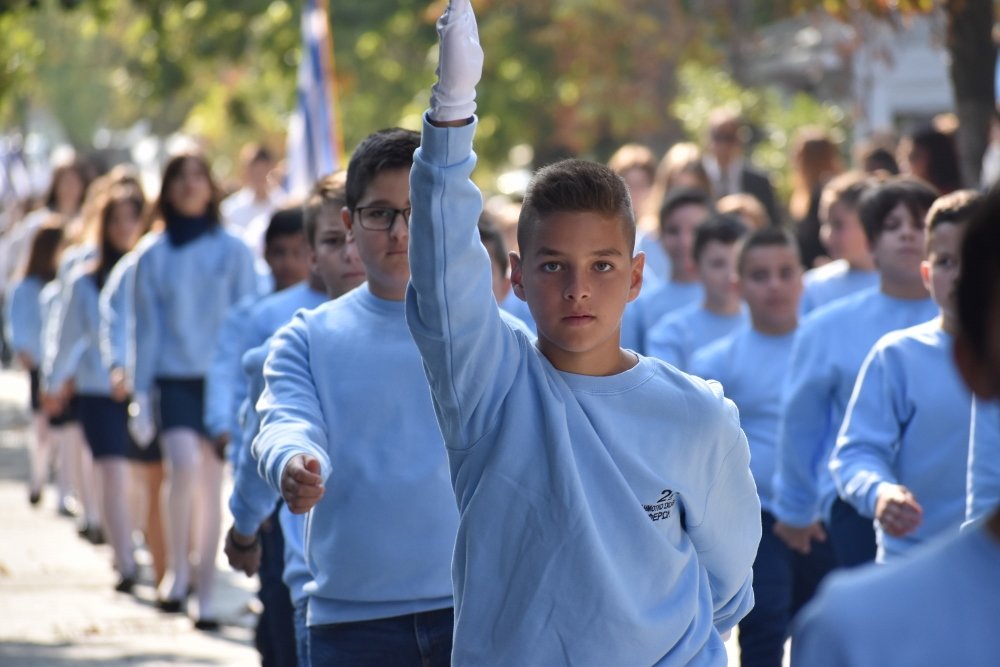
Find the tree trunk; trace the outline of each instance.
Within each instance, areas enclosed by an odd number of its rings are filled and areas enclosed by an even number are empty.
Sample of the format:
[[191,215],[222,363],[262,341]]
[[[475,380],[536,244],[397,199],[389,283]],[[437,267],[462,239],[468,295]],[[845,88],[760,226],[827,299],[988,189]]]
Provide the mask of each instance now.
[[990,120],[995,108],[995,90],[994,75],[996,64],[996,47],[991,39],[994,20],[993,0],[947,0],[946,7],[948,18],[948,49],[951,56],[951,79],[954,91],[959,121],[958,143],[963,179],[967,187],[979,186],[983,154],[989,142]]

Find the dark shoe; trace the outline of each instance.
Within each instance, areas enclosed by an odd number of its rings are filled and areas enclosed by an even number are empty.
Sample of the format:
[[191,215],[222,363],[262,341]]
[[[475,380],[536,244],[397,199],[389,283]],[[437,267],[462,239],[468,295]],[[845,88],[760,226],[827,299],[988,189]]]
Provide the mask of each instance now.
[[96,525],[88,525],[84,532],[84,536],[87,541],[94,545],[104,545],[106,542],[102,529]]
[[211,619],[198,619],[194,624],[194,628],[207,632],[216,632],[221,629],[221,625],[217,620]]
[[132,576],[122,576],[115,586],[115,591],[123,593],[131,593],[136,583],[136,579]]
[[29,504],[34,507],[40,503],[41,499],[41,491],[29,491]]
[[157,608],[162,612],[167,613],[179,613],[182,609],[182,600],[158,599],[156,603]]

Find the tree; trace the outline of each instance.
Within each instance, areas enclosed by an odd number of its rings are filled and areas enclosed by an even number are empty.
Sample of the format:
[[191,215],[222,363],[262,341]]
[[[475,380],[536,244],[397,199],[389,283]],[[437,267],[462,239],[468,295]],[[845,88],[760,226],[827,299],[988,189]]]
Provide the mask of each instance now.
[[969,186],[978,186],[983,155],[989,141],[990,123],[995,107],[994,75],[998,52],[991,36],[996,16],[993,0],[794,0],[791,4],[800,9],[821,7],[843,20],[852,21],[861,10],[885,19],[899,14],[920,13],[925,14],[937,10],[944,11],[947,21],[947,46],[950,57],[950,76],[956,102],[956,110],[959,120],[958,141],[964,181]]

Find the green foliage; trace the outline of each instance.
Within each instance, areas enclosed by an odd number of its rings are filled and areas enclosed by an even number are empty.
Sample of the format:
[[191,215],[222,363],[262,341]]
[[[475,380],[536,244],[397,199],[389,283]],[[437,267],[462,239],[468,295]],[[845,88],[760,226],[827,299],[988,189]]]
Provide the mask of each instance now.
[[771,88],[753,89],[743,88],[721,69],[695,62],[687,62],[681,68],[678,75],[680,90],[672,109],[691,140],[700,143],[707,134],[708,115],[713,108],[726,107],[740,113],[755,130],[753,153],[755,163],[778,176],[777,188],[786,198],[792,186],[787,180],[787,168],[796,131],[801,128],[810,127],[826,130],[834,140],[845,146],[848,119],[843,109],[833,104],[819,102],[810,96],[800,93],[787,98]]

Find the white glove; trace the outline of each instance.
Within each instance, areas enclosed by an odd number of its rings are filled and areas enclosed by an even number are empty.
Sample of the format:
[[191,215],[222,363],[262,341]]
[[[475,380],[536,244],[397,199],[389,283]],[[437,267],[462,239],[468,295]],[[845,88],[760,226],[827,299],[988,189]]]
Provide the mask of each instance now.
[[439,37],[439,62],[437,70],[438,81],[432,88],[430,107],[430,119],[442,122],[468,119],[474,115],[476,108],[476,86],[482,76],[483,62],[483,52],[480,45],[476,19],[469,0],[450,0],[448,8],[436,23]]
[[140,393],[134,396],[129,408],[128,430],[137,446],[142,449],[148,448],[154,439],[156,431],[153,421],[153,416],[151,402],[148,394]]

